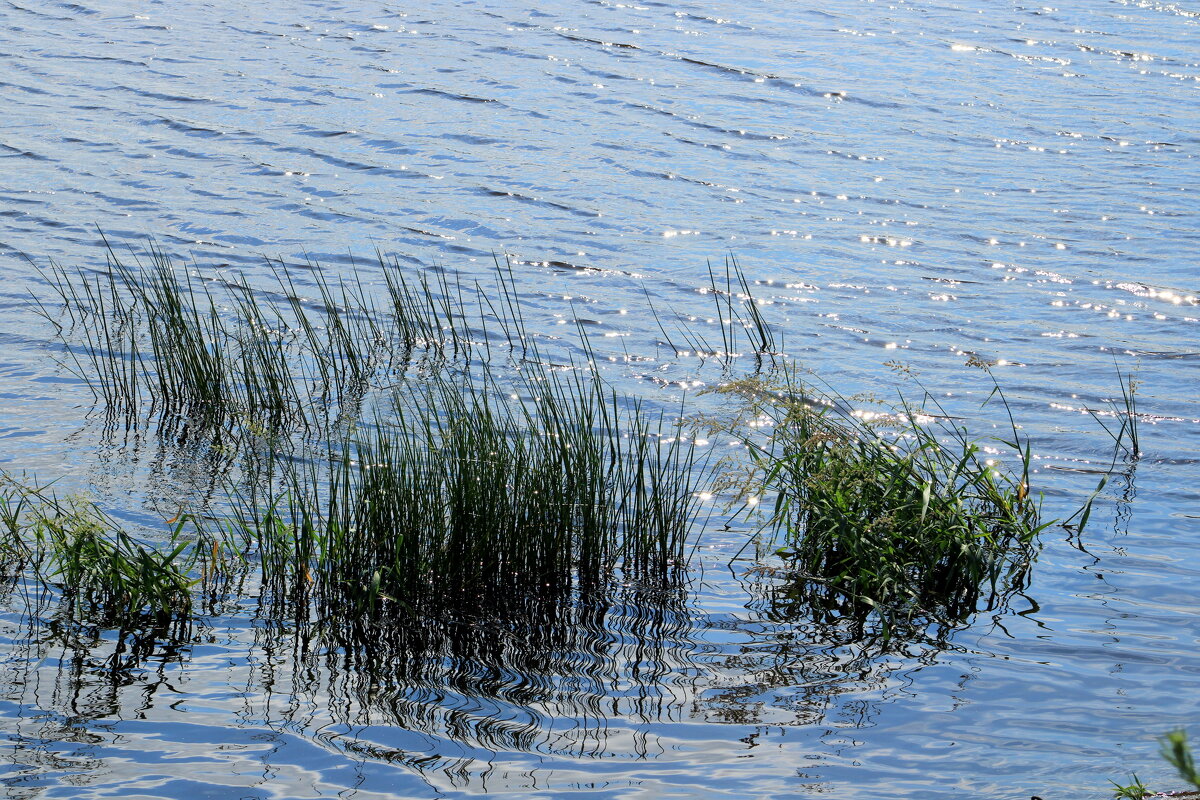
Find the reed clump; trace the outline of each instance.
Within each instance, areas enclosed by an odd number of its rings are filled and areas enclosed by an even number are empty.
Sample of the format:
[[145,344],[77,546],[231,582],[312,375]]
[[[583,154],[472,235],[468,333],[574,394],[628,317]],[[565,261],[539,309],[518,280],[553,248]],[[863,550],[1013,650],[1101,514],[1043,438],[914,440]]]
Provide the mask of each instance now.
[[536,369],[506,387],[487,374],[472,379],[437,376],[396,393],[390,413],[375,416],[350,439],[337,443],[323,460],[289,465],[268,482],[280,488],[273,496],[255,490],[239,496],[234,534],[248,539],[261,558],[265,583],[278,593],[313,597],[327,611],[387,608],[424,615],[458,609],[496,608],[552,596],[568,603],[574,594],[607,583],[618,569],[631,580],[653,579],[683,566],[701,472],[693,446],[676,440],[675,431],[609,390],[592,375],[567,375]]
[[[548,370],[525,332],[523,311],[507,265],[497,264],[498,291],[467,288],[440,273],[408,274],[380,257],[381,281],[366,286],[358,273],[332,284],[311,264],[307,301],[289,269],[274,265],[268,290],[193,278],[152,248],[146,265],[127,266],[109,250],[108,269],[100,273],[48,272],[65,310],[45,314],[60,325],[70,363],[109,415],[189,420],[204,430],[233,433],[224,447],[239,449],[269,441],[229,484],[231,512],[214,551],[193,548],[205,578],[227,552],[256,558],[268,591],[292,604],[316,601],[329,614],[385,608],[420,612],[515,602],[541,592],[564,603],[618,568],[632,579],[654,579],[686,560],[686,542],[707,470],[666,421],[606,388],[584,336],[588,365],[562,372]],[[710,268],[710,284],[723,342],[717,347],[681,327],[684,344],[729,368],[739,349],[754,356],[755,374],[717,390],[740,399],[739,413],[703,424],[736,435],[751,453],[739,490],[772,499],[768,528],[789,576],[786,602],[834,619],[875,614],[889,626],[931,620],[954,624],[1024,588],[1044,523],[1029,486],[1032,453],[1014,421],[1005,447],[1017,454],[1016,467],[999,465],[954,421],[906,409],[885,419],[868,419],[804,386],[784,357],[741,269],[731,258],[722,277]],[[1125,424],[1109,432],[1137,455],[1133,384],[1124,390]],[[502,367],[492,357],[492,343],[520,354]],[[303,447],[276,446],[303,432]],[[1087,522],[1091,500],[1078,514],[1080,528]]]
[[158,549],[138,541],[107,515],[95,504],[81,497],[57,498],[48,488],[24,483],[6,474],[0,474],[0,556],[10,568],[29,569],[38,582],[59,594],[71,619],[125,623],[132,621],[167,622],[186,618],[191,613],[194,562],[189,543],[180,539],[181,523],[171,532],[167,545]]
[[[185,420],[211,430],[239,431],[247,426],[274,431],[320,428],[349,408],[351,414],[370,390],[391,381],[395,371],[417,358],[438,360],[470,357],[478,343],[465,321],[472,315],[482,319],[486,296],[477,289],[470,310],[463,289],[439,271],[407,277],[396,262],[380,257],[381,285],[367,288],[356,271],[348,280],[328,281],[313,263],[305,267],[311,278],[302,289],[285,266],[270,261],[265,287],[251,288],[236,281],[202,280],[175,266],[164,252],[152,246],[131,265],[108,248],[106,270],[73,272],[54,265],[44,276],[63,301],[61,310],[40,305],[44,316],[56,324],[66,347],[67,366],[86,383],[107,414],[133,419]],[[518,321],[501,319],[501,326],[511,346],[524,336]],[[496,265],[501,297],[512,289],[502,265]]]
[[[174,420],[211,433],[222,449],[247,452],[214,505],[225,523],[207,525],[206,541],[173,553],[182,563],[185,552],[206,586],[226,574],[228,557],[255,562],[270,597],[331,614],[389,607],[419,614],[517,602],[537,594],[564,602],[619,571],[630,580],[652,580],[683,565],[701,470],[691,445],[680,442],[664,417],[645,414],[638,402],[613,393],[591,363],[559,373],[545,368],[524,331],[523,315],[507,264],[497,264],[497,292],[467,291],[441,273],[405,274],[396,263],[380,259],[381,280],[368,287],[358,274],[332,285],[313,267],[306,301],[289,269],[272,269],[274,288],[253,290],[218,280],[200,281],[151,247],[145,264],[125,265],[110,249],[106,271],[74,273],[55,267],[46,274],[63,302],[63,312],[44,311],[59,326],[70,365],[92,390],[107,416],[158,417],[160,436]],[[520,357],[499,366],[491,357],[493,343]]]

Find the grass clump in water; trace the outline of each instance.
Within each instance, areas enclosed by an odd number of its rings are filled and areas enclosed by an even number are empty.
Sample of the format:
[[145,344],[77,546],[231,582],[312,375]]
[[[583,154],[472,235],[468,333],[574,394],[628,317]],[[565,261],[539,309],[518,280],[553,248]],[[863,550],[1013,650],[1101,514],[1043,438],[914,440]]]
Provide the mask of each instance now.
[[[529,357],[519,298],[502,268],[497,297],[424,276],[412,281],[381,259],[382,281],[369,292],[358,277],[331,286],[313,268],[317,299],[303,302],[288,270],[278,269],[270,292],[190,278],[153,250],[150,265],[135,271],[111,255],[107,273],[78,277],[59,270],[50,276],[83,339],[67,350],[107,411],[129,415],[150,409],[239,433],[229,445],[244,448],[255,436],[272,446],[236,491],[234,526],[257,549],[267,585],[282,596],[319,599],[330,608],[409,607],[499,602],[536,592],[568,594],[621,564],[629,574],[654,574],[681,560],[700,474],[693,451],[642,415],[638,406],[611,394],[594,370],[570,379],[526,365],[515,383],[520,400],[495,377],[486,328]],[[758,369],[768,356],[779,377],[731,382],[719,391],[742,398],[742,415],[711,426],[736,434],[753,456],[743,490],[773,497],[770,525],[790,574],[789,602],[820,614],[857,616],[876,612],[888,625],[919,620],[958,621],[1024,587],[1044,523],[1029,491],[1030,451],[1013,426],[1008,447],[1019,453],[1019,468],[1008,472],[987,458],[965,430],[944,417],[927,420],[906,411],[881,424],[810,399],[787,365],[737,263],[729,260],[723,283],[709,274],[723,338],[719,349],[685,337],[691,348],[720,356],[727,367],[739,348],[754,352]],[[466,355],[454,364],[442,359],[423,378],[403,366],[416,349],[436,357]],[[294,462],[277,448],[297,428],[313,435]],[[1132,388],[1124,394],[1127,423],[1113,437],[1136,436]],[[399,386],[393,411],[380,411],[380,399]],[[467,308],[479,316],[476,330],[466,327]],[[481,344],[489,349],[483,362],[469,356]]]
[[0,552],[10,567],[30,568],[38,582],[59,592],[71,618],[126,624],[134,620],[161,623],[187,618],[192,608],[192,588],[196,581],[189,575],[193,565],[187,542],[178,542],[182,521],[174,531],[167,549],[159,550],[138,542],[93,503],[78,497],[59,499],[45,487],[30,486],[0,472]]
[[620,398],[591,376],[565,377],[536,369],[512,387],[502,388],[489,376],[458,380],[443,375],[403,390],[395,399],[394,413],[376,418],[331,452],[327,463],[295,464],[273,480],[284,489],[266,504],[252,494],[243,496],[237,519],[261,555],[266,582],[277,590],[313,595],[326,609],[369,609],[383,606],[420,613],[502,606],[553,596],[568,602],[572,593],[606,583],[618,568],[631,579],[652,579],[684,564],[699,477],[694,450]]
[[1036,551],[1037,535],[1049,524],[1040,522],[1040,505],[1029,495],[1030,448],[1015,437],[1008,445],[1021,456],[1017,472],[1006,471],[985,455],[964,429],[944,416],[924,419],[909,411],[879,419],[843,412],[841,403],[815,397],[789,371],[773,383],[757,378],[727,384],[716,391],[740,397],[744,407],[736,420],[715,425],[737,435],[751,451],[751,469],[734,482],[745,496],[774,498],[768,524],[778,554],[787,561],[789,601],[825,615],[860,617],[875,612],[886,627],[921,622],[958,623],[981,607],[993,608],[1011,590],[1023,588]]
[[[419,354],[428,359],[470,358],[475,344],[465,322],[469,314],[464,292],[441,272],[406,278],[397,262],[380,257],[381,285],[368,290],[357,271],[347,280],[330,283],[315,264],[307,265],[309,300],[291,274],[281,263],[270,262],[265,289],[223,280],[203,280],[177,268],[163,252],[150,245],[146,263],[125,264],[110,247],[106,270],[94,273],[52,267],[44,276],[63,301],[61,311],[40,305],[43,315],[58,326],[70,368],[88,385],[106,413],[127,418],[185,419],[206,429],[236,431],[251,422],[256,428],[280,431],[317,428],[357,405],[370,390],[391,379],[392,372]],[[523,337],[519,322],[499,320],[507,336]],[[502,266],[497,265],[501,296],[513,290]],[[484,305],[494,310],[480,290],[473,311],[482,318]]]
[[[357,275],[333,286],[314,271],[317,298],[305,301],[287,269],[272,271],[278,285],[268,292],[194,278],[151,249],[149,264],[127,267],[110,251],[107,272],[74,274],[55,268],[46,276],[64,301],[66,324],[60,326],[69,358],[108,415],[159,419],[161,437],[175,424],[187,425],[220,443],[221,452],[254,451],[229,477],[234,521],[226,524],[219,553],[198,545],[190,551],[203,580],[221,564],[221,554],[254,550],[267,588],[275,597],[342,610],[405,608],[422,613],[484,602],[502,604],[538,593],[568,602],[580,588],[610,580],[615,569],[632,579],[660,575],[685,561],[685,541],[694,517],[695,484],[701,479],[693,451],[634,401],[613,394],[593,368],[567,375],[548,371],[527,338],[510,271],[498,264],[499,291],[491,298],[478,287],[467,293],[443,277],[405,277],[396,263],[381,263],[382,279],[369,291]],[[492,340],[525,357],[501,367],[491,361]],[[415,351],[423,352],[422,369],[410,369]],[[479,323],[468,328],[468,308]]]

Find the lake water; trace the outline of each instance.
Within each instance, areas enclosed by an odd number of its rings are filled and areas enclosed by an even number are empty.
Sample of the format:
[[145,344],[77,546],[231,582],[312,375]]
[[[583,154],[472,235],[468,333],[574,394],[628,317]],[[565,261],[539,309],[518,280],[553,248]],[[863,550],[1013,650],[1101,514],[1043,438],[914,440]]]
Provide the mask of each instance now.
[[1143,458],[1110,481],[1082,538],[1050,528],[1026,598],[1000,617],[982,616],[943,644],[872,653],[772,608],[763,579],[727,563],[745,541],[748,525],[713,512],[691,580],[655,598],[615,595],[598,619],[480,633],[486,643],[449,657],[431,630],[424,668],[346,663],[248,602],[212,610],[182,643],[133,641],[31,621],[19,595],[9,598],[0,628],[0,783],[11,798],[399,798],[505,794],[522,797],[941,798],[1099,798],[1131,769],[1153,786],[1174,785],[1153,737],[1200,720],[1200,404],[1200,14],[1193,5],[1152,0],[1066,0],[1054,6],[933,0],[719,3],[549,0],[532,10],[502,2],[4,2],[0,18],[0,467],[58,478],[132,521],[171,516],[190,467],[107,446],[89,413],[90,393],[54,363],[54,332],[31,308],[48,291],[36,265],[103,266],[100,229],[118,249],[150,238],[203,276],[265,275],[262,256],[319,261],[331,275],[369,267],[377,248],[412,268],[442,267],[469,280],[487,280],[497,253],[513,260],[534,331],[548,340],[580,320],[619,387],[667,408],[720,374],[666,348],[645,296],[714,337],[708,266],[735,255],[791,355],[845,394],[915,392],[887,363],[906,364],[949,410],[986,429],[987,376],[964,365],[971,354],[989,360],[1033,446],[1048,517],[1071,513],[1109,465],[1111,440],[1082,410],[1119,394],[1116,367],[1137,374]]

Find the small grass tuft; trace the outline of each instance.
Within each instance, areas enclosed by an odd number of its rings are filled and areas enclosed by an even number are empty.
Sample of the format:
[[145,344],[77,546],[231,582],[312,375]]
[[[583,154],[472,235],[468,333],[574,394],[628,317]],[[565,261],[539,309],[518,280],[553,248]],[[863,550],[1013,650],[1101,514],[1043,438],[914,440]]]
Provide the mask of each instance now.
[[663,338],[663,342],[675,352],[676,356],[694,355],[703,360],[711,358],[730,370],[735,360],[747,354],[752,354],[756,373],[767,363],[776,364],[782,344],[779,330],[767,320],[738,261],[731,255],[725,259],[723,279],[710,262],[708,266],[709,286],[701,289],[701,294],[712,295],[716,321],[722,342],[718,345],[707,340],[694,323],[694,317],[676,313],[667,316],[673,321],[674,334],[669,331],[654,305],[648,290],[643,287],[648,307]]
[[822,397],[799,382],[794,371],[785,371],[772,382],[758,378],[728,383],[716,391],[739,397],[744,407],[734,421],[723,425],[749,448],[753,469],[739,478],[743,495],[773,497],[768,526],[778,554],[788,562],[796,601],[827,613],[855,615],[874,611],[887,627],[921,620],[958,623],[982,606],[991,608],[1012,589],[1023,587],[1037,550],[1037,535],[1047,526],[1040,521],[1039,502],[1029,494],[1030,447],[1016,438],[1008,443],[1021,457],[1017,472],[1005,471],[987,457],[962,427],[944,416],[923,419],[911,410],[875,420],[841,412],[844,403]]
[[1130,774],[1130,784],[1123,785],[1114,781],[1110,781],[1113,785],[1113,797],[1117,800],[1141,800],[1154,794],[1147,789],[1147,788],[1138,778],[1136,774]]
[[171,532],[170,544],[161,551],[138,542],[91,502],[78,497],[59,499],[48,488],[31,485],[0,473],[0,549],[8,563],[31,568],[38,582],[59,591],[71,618],[120,622],[143,620],[159,623],[185,618],[191,613],[194,579],[189,576],[192,565],[188,542],[181,541],[180,532],[186,520],[181,520]]
[[1112,780],[1114,797],[1120,800],[1139,800],[1153,796],[1194,798],[1200,795],[1200,773],[1197,769],[1194,756],[1190,747],[1186,731],[1179,729],[1167,733],[1159,738],[1161,757],[1174,767],[1182,780],[1194,787],[1194,791],[1155,793],[1148,789],[1135,775],[1131,775],[1132,782],[1128,785],[1121,785]]

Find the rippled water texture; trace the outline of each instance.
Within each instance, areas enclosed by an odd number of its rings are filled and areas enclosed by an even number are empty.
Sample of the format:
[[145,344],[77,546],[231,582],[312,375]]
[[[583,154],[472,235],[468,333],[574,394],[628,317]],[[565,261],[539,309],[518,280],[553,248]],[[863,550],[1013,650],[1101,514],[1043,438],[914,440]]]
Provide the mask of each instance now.
[[716,514],[705,535],[701,571],[645,597],[632,587],[580,607],[389,634],[411,662],[348,655],[243,606],[216,608],[181,642],[153,642],[28,619],[28,598],[10,596],[0,628],[0,782],[12,798],[451,797],[482,792],[544,797],[935,798],[1100,797],[1132,768],[1152,786],[1173,785],[1152,737],[1199,721],[1200,635],[1195,591],[1200,553],[1200,327],[1200,14],[1188,3],[1080,0],[1049,6],[967,1],[690,3],[542,2],[535,11],[501,2],[3,2],[0,23],[0,465],[88,489],[126,519],[167,518],[193,464],[100,445],[86,389],[53,364],[53,330],[30,309],[48,290],[35,265],[102,266],[99,227],[118,249],[149,236],[205,276],[263,275],[262,255],[320,262],[334,276],[385,251],[412,268],[442,266],[469,282],[489,276],[494,253],[513,259],[535,329],[546,338],[582,323],[620,387],[671,408],[686,387],[718,379],[697,361],[671,354],[645,302],[695,316],[694,330],[714,333],[707,264],[735,255],[784,337],[784,349],[844,393],[917,391],[886,365],[906,365],[953,412],[974,420],[990,385],[966,357],[989,359],[1034,447],[1048,514],[1077,505],[1109,463],[1111,441],[1081,409],[1118,394],[1114,363],[1138,375],[1144,457],[1108,484],[1082,540],[1052,527],[1021,612],[981,619],[943,645],[881,651],[845,641],[772,605],[767,578],[725,567],[747,533]]

